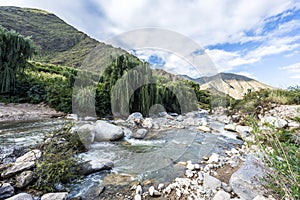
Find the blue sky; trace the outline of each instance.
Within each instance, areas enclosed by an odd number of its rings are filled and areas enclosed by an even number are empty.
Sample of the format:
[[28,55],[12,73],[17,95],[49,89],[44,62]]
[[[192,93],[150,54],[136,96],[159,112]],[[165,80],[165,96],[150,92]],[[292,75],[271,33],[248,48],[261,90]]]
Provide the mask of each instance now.
[[[198,52],[205,52],[213,62],[219,72],[231,72],[248,76],[273,86],[284,88],[291,85],[300,85],[300,0],[212,0],[208,1],[200,0],[125,0],[45,0],[41,1],[35,0],[0,0],[0,6],[6,6],[11,5],[15,6],[40,8],[52,12],[74,27],[101,41],[105,41],[114,36],[136,29],[154,27],[174,31],[194,40],[202,49]],[[174,73],[187,74],[194,77],[198,76],[186,62],[171,52],[144,50],[136,50],[136,55],[145,60],[150,62],[158,67]]]

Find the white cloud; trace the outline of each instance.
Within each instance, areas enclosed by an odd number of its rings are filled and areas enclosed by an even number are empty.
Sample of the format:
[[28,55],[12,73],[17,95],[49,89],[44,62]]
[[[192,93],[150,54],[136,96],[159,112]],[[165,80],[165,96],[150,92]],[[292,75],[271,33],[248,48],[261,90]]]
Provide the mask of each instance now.
[[296,63],[289,65],[281,67],[278,68],[281,70],[287,71],[287,73],[292,74],[289,78],[296,79],[300,79],[300,62]]

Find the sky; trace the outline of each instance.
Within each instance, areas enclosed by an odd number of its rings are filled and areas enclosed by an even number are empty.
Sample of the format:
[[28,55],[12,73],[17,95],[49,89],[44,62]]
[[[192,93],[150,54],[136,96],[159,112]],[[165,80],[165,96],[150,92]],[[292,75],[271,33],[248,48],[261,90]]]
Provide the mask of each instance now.
[[[229,72],[248,76],[270,85],[283,88],[290,86],[300,85],[300,0],[294,0],[202,0],[100,0],[9,0],[0,0],[0,6],[14,6],[38,8],[52,12],[69,24],[98,40],[105,42],[124,33],[138,29],[153,28],[167,30],[178,34],[196,42],[200,48],[196,49],[197,53],[207,55],[211,60],[217,72]],[[179,52],[156,48],[143,48],[137,49],[133,48],[131,52],[156,67],[176,74],[185,74],[197,78],[201,73],[192,71],[191,63],[184,59]],[[184,49],[185,44],[180,43]]]

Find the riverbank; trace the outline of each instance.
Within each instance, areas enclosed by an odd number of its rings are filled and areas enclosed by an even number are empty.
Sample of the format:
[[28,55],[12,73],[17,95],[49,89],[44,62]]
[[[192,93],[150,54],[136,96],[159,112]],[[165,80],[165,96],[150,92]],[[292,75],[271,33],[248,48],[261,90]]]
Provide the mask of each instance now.
[[55,110],[44,104],[30,104],[26,103],[22,104],[8,103],[9,104],[1,103],[0,104],[0,122],[8,121],[21,120],[19,121],[32,120],[39,120],[49,118],[57,117],[61,117],[65,115],[64,113],[55,111]]
[[[75,124],[69,133],[79,136],[81,142],[88,151],[79,154],[83,160],[88,163],[81,172],[84,177],[78,182],[72,182],[62,187],[61,183],[56,184],[55,192],[65,192],[56,194],[40,193],[31,193],[27,190],[15,189],[14,195],[21,191],[29,193],[36,198],[44,195],[49,196],[53,199],[99,199],[103,200],[118,199],[132,199],[136,200],[143,199],[241,199],[252,200],[265,199],[274,200],[272,192],[264,189],[267,174],[271,173],[263,158],[265,154],[260,148],[261,141],[253,134],[253,127],[235,122],[236,116],[227,116],[220,113],[211,116],[204,110],[181,115],[162,113],[155,117],[145,118],[139,113],[134,113],[125,120],[118,119],[109,121],[98,120],[94,121],[73,121]],[[15,161],[22,159],[28,152],[24,152],[10,162],[1,167],[3,185],[0,187],[4,190],[16,187],[16,182],[21,174],[25,175],[29,171],[36,175],[37,168],[33,165],[28,169],[11,173],[14,167],[24,163]],[[68,142],[66,135],[58,139],[49,134],[40,145],[52,144],[51,148],[59,146],[64,147]],[[259,123],[259,129],[268,130],[264,123],[265,119],[271,112],[273,117],[283,113],[281,109],[277,112],[269,111],[263,114]],[[285,128],[290,129],[300,123],[286,118]],[[33,147],[38,154],[47,155],[43,149],[36,149],[37,145]],[[293,113],[299,112],[297,107],[285,107],[285,111],[293,109]],[[38,163],[42,160],[35,157],[31,159]],[[44,164],[52,163],[53,159],[48,160]],[[6,179],[7,175],[14,178]],[[280,123],[282,120],[276,118]]]

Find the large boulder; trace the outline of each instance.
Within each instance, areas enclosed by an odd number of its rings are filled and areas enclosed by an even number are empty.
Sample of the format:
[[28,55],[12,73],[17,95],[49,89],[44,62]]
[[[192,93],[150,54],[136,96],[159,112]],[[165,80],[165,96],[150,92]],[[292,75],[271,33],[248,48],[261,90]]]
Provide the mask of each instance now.
[[232,175],[229,182],[233,190],[240,198],[245,199],[252,199],[256,197],[258,195],[262,193],[260,182],[260,179],[265,175],[267,170],[265,166],[256,158],[251,155],[247,157],[245,162],[241,168],[240,168],[234,173]]
[[28,152],[22,156],[16,159],[16,162],[29,162],[34,161],[40,158],[42,154],[42,152],[40,150],[36,149],[34,150],[32,150]]
[[41,198],[41,200],[67,200],[68,196],[68,193],[64,192],[59,192],[61,193],[50,193],[44,194]]
[[14,189],[9,183],[5,183],[1,185],[0,186],[0,199],[5,199],[14,195]]
[[142,124],[142,123],[144,119],[142,114],[138,112],[135,112],[128,116],[127,121],[128,122],[132,124],[133,125],[137,125]]
[[1,174],[1,177],[6,178],[10,177],[17,173],[22,172],[22,171],[30,169],[35,166],[35,162],[33,161],[31,162],[17,162],[13,164]]
[[20,193],[18,194],[6,199],[7,200],[33,200],[32,196],[30,194],[24,193]]
[[137,139],[142,139],[147,135],[148,131],[147,129],[138,129],[136,132],[132,133],[133,134],[129,137]]
[[285,128],[288,124],[289,123],[285,120],[278,117],[269,116],[265,116],[261,118],[261,122],[262,124],[267,123],[272,124],[270,125],[274,125],[275,128]]
[[42,153],[40,150],[36,149],[28,152],[22,156],[17,158],[15,163],[14,163],[3,172],[2,172],[1,176],[4,178],[7,178],[15,174],[31,168],[35,166],[35,161],[41,157]]
[[80,168],[79,173],[83,175],[87,175],[101,171],[106,170],[111,170],[114,165],[112,161],[108,160],[104,160],[102,161],[89,161],[84,163]]
[[77,133],[82,143],[85,147],[87,149],[89,149],[91,144],[94,142],[95,134],[95,126],[91,124],[84,124],[76,129],[76,133]]
[[104,121],[98,120],[95,124],[95,134],[94,141],[98,142],[105,141],[111,141],[118,140],[124,137],[124,133],[122,128]]

